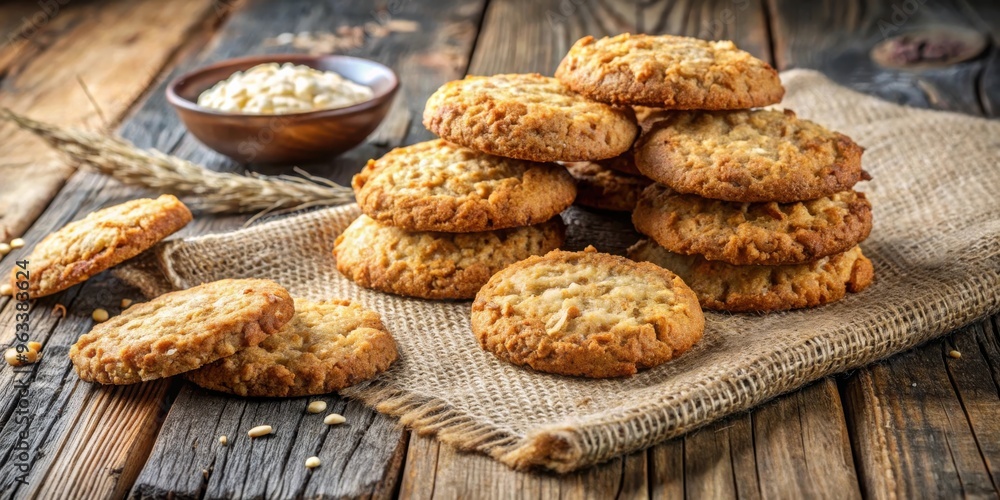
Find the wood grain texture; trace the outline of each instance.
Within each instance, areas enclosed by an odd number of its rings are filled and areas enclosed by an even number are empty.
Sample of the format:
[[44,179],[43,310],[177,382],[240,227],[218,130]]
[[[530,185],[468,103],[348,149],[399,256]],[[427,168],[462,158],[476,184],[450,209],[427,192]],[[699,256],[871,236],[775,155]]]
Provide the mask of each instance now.
[[[153,498],[169,496],[219,498],[240,497],[290,498],[299,496],[329,498],[364,496],[381,498],[392,494],[401,470],[407,435],[393,421],[357,403],[329,396],[330,410],[346,415],[349,423],[336,427],[323,426],[321,416],[303,414],[307,398],[284,400],[247,400],[214,394],[184,384],[168,415],[156,444],[131,493],[132,497]],[[456,77],[465,69],[483,6],[479,2],[456,2],[420,10],[411,5],[396,11],[387,10],[373,22],[388,22],[384,16],[420,22],[421,30],[371,40],[347,54],[373,58],[404,74],[402,95],[381,128],[365,144],[329,162],[304,166],[311,172],[344,183],[370,159],[419,134],[410,118],[421,114],[425,98],[443,82]],[[231,17],[207,52],[181,65],[180,71],[189,66],[245,53],[284,50],[267,45],[267,38],[286,32],[331,30],[330,19],[359,24],[372,21],[371,6],[359,3],[273,2],[249,2]],[[219,170],[236,170],[240,167],[201,146],[184,132],[157,89],[121,133],[143,147],[156,147]],[[229,230],[243,223],[245,216],[198,218],[188,231],[197,233]],[[264,440],[250,442],[244,434],[248,428],[265,422],[280,430]],[[317,455],[324,464],[310,472],[303,466],[306,457]],[[230,445],[222,449],[215,442],[221,433],[230,437]],[[253,167],[265,173],[280,173],[276,167]]]
[[[181,0],[168,4],[152,0],[133,2],[92,1],[88,2],[61,2],[30,3],[32,11],[21,16],[30,20],[27,27],[18,24],[19,34],[13,42],[0,46],[0,107],[7,107],[35,118],[61,124],[98,128],[103,126],[77,79],[84,82],[110,123],[115,124],[155,78],[177,49],[205,19],[215,15],[213,0]],[[14,125],[0,123],[0,166],[4,179],[0,186],[0,239],[6,240],[23,233],[45,207],[74,169],[30,134],[17,132]]]
[[460,452],[431,438],[413,435],[411,438],[399,494],[400,498],[427,499],[473,498],[492,499],[510,498],[516,496],[523,498],[614,498],[649,498],[648,465],[646,452],[634,453],[584,471],[561,476],[553,474],[517,472],[490,458],[480,455]]
[[869,54],[874,45],[898,35],[945,26],[974,31],[980,29],[961,4],[962,0],[909,1],[917,7],[902,11],[904,2],[865,0],[802,2],[794,0],[768,0],[775,59],[780,70],[792,68],[812,68],[821,71],[837,82],[860,91],[891,101],[918,107],[930,107],[979,115],[982,109],[976,89],[978,80],[984,72],[984,61],[980,58],[945,67],[915,71],[886,68],[875,63]]
[[[962,329],[949,339],[938,341],[860,371],[847,382],[845,392],[854,448],[860,468],[863,487],[867,495],[876,498],[939,498],[959,495],[977,498],[993,497],[998,494],[998,434],[996,414],[1000,406],[1000,392],[986,357],[997,343],[995,331],[988,331],[979,324]],[[959,360],[947,355],[955,346],[963,353]]]

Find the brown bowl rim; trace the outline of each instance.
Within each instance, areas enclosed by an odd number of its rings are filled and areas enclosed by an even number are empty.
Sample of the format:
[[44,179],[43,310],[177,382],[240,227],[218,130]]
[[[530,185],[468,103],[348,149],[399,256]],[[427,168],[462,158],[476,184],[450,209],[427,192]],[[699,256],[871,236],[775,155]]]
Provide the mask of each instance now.
[[[258,118],[293,117],[332,117],[348,115],[361,111],[366,111],[379,105],[385,98],[394,94],[399,88],[399,78],[391,68],[377,61],[358,57],[333,54],[315,56],[306,54],[269,54],[266,55],[247,56],[227,59],[191,70],[173,79],[167,86],[166,95],[168,102],[175,106],[190,111],[206,115],[223,117]],[[310,62],[333,59],[361,61],[374,64],[385,70],[391,78],[391,85],[382,92],[374,94],[371,99],[347,107],[322,109],[303,112],[276,114],[253,114],[226,112],[198,105],[196,102],[180,96],[177,92],[177,88],[181,82],[207,72],[230,66],[251,65],[250,67],[269,62],[281,63],[290,62],[297,63]]]

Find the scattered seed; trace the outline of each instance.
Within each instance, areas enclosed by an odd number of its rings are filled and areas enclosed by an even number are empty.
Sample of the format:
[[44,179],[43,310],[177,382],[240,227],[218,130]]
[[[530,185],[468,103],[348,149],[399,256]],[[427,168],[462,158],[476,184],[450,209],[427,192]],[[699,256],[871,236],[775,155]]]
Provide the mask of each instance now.
[[324,423],[328,425],[332,425],[341,424],[345,422],[346,418],[339,414],[335,413],[331,413],[324,418]]
[[253,438],[264,436],[272,433],[273,429],[270,425],[261,425],[253,428],[248,431],[248,435]]
[[0,256],[3,256],[9,253],[12,249],[12,248],[9,244],[5,243],[0,243]]
[[51,311],[50,315],[54,315],[58,313],[63,318],[65,318],[67,314],[67,311],[64,305],[57,303],[53,308],[52,313]]
[[313,401],[308,404],[307,408],[307,412],[312,414],[316,414],[325,411],[327,407],[327,403],[323,401]]
[[962,355],[960,351],[955,350],[951,350],[948,355],[952,358],[957,359],[961,358]]
[[120,306],[123,310],[131,306],[133,302],[131,299],[125,298],[121,300]]
[[915,382],[911,384],[912,387],[916,387],[917,386],[917,382],[916,384]]
[[5,284],[0,285],[0,296],[8,296],[13,295],[13,289],[11,285],[7,283],[3,283]]
[[224,446],[228,444],[228,439],[226,435],[221,435],[218,440],[220,444]]
[[110,318],[109,313],[105,309],[99,308],[93,311],[92,315],[92,319],[98,323],[106,321]]
[[27,345],[28,349],[36,352],[40,352],[42,349],[42,344],[38,342],[34,341],[31,341],[27,343]]
[[8,364],[15,367],[33,363],[37,361],[39,355],[37,351],[28,350],[23,352],[17,352],[17,349],[12,347],[6,350],[4,356]]
[[11,240],[9,244],[9,245],[12,249],[16,249],[21,248],[25,246],[25,240],[21,238],[16,238],[12,240]]
[[306,459],[305,464],[306,467],[311,469],[312,468],[318,467],[321,463],[320,459],[315,456],[313,456]]

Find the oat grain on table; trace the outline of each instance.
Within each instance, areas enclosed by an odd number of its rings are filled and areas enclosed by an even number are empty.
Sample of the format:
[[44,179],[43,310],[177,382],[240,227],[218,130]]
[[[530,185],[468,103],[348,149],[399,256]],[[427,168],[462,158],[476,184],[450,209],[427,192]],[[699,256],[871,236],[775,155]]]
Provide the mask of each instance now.
[[597,101],[618,105],[646,106],[675,109],[703,109],[707,110],[738,109],[766,106],[780,102],[784,91],[776,70],[767,63],[739,49],[730,41],[707,41],[683,36],[626,34],[598,39],[588,35],[576,42],[559,65],[555,76],[571,89]]
[[831,131],[811,121],[800,119],[791,111],[752,110],[725,112],[674,112],[661,118],[636,146],[636,164],[643,174],[682,193],[699,195],[708,198],[742,202],[760,202],[775,201],[785,203],[818,198],[847,190],[864,177],[861,168],[862,148],[845,135]]
[[713,200],[693,195],[680,194],[663,185],[655,184],[648,187],[641,195],[632,216],[633,223],[638,231],[650,237],[669,251],[684,254],[700,254],[710,260],[719,260],[738,265],[770,265],[803,263],[848,250],[868,237],[872,226],[871,205],[863,193],[846,191],[813,200],[790,203],[742,203]]
[[147,302],[135,305],[93,328],[89,333],[82,335],[70,349],[69,356],[80,378],[87,381],[121,385],[167,377],[195,369],[263,341],[267,336],[276,332],[292,318],[294,311],[293,301],[285,289],[273,281],[258,279],[225,279],[162,295]]
[[670,252],[650,240],[642,240],[628,250],[630,258],[653,263],[670,270],[682,277],[696,294],[702,306],[706,309],[737,312],[775,311],[819,306],[843,299],[848,292],[855,293],[866,289],[875,278],[872,262],[863,255],[860,247],[856,246],[846,252],[832,255],[810,263],[778,266],[738,266],[719,261],[709,261],[698,255],[682,255]]
[[493,156],[441,140],[433,140],[395,149],[378,159],[369,161],[365,168],[353,178],[353,185],[359,205],[364,213],[380,223],[412,231],[476,232],[536,224],[550,219],[571,205],[576,195],[575,183],[563,168],[555,164],[533,162]]
[[543,254],[562,245],[565,238],[565,227],[558,215],[549,221],[532,226],[473,233],[408,232],[394,227],[379,224],[363,214],[349,226],[336,240],[334,250],[338,271],[361,286],[389,293],[429,299],[472,299],[494,273],[513,263],[531,256]]
[[631,108],[619,108],[588,100],[568,89],[556,79],[536,74],[507,74],[490,76],[471,76],[447,83],[438,89],[427,101],[422,122],[431,131],[446,140],[493,155],[543,162],[566,161],[589,161],[609,158],[622,154],[630,148],[639,131]]
[[472,330],[483,348],[503,360],[545,372],[590,377],[626,376],[663,363],[685,352],[703,336],[704,316],[693,291],[674,273],[655,265],[597,252],[590,247],[584,252],[555,251],[519,262],[494,275],[478,294],[472,306]]
[[[29,273],[29,292],[32,299],[50,295],[66,289],[139,254],[192,221],[192,214],[185,205],[172,195],[163,195],[155,199],[137,199],[96,211],[82,219],[68,224],[59,230],[47,236],[33,248],[31,254],[25,259],[30,262]],[[11,274],[12,285],[17,289],[16,267]]]
[[396,344],[377,313],[347,300],[314,301],[298,298],[295,302],[295,316],[278,331],[258,344],[185,374],[186,378],[201,387],[242,396],[265,397],[287,397],[326,394],[371,378],[388,368],[398,357]]

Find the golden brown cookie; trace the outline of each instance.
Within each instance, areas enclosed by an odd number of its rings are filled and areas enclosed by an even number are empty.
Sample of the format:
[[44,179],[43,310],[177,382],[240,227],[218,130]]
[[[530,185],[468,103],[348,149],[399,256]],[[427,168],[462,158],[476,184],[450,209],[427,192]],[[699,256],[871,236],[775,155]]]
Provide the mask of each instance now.
[[632,110],[614,107],[591,101],[569,90],[556,79],[536,74],[508,74],[489,76],[471,76],[444,84],[427,100],[422,122],[430,130],[446,140],[490,154],[539,162],[600,160],[620,155],[631,147],[638,130]]
[[106,384],[129,384],[171,376],[195,369],[259,343],[278,330],[292,318],[294,311],[293,301],[285,289],[273,281],[258,279],[226,279],[163,295],[144,303],[134,305],[107,321],[96,325],[89,333],[82,335],[70,349],[69,356],[81,379]]
[[810,263],[778,266],[737,266],[718,261],[709,261],[698,255],[683,255],[670,252],[650,240],[642,240],[629,249],[629,255],[632,259],[651,262],[677,273],[694,291],[705,309],[739,312],[774,311],[818,306],[842,299],[849,292],[859,292],[870,286],[874,276],[874,267],[857,246],[843,253],[833,255]]
[[495,274],[476,296],[471,313],[472,329],[483,348],[503,360],[545,372],[590,377],[626,376],[663,363],[685,352],[703,336],[704,317],[695,295],[675,274],[652,264],[634,262],[622,257],[600,253],[589,247],[583,252],[555,251],[516,263]]
[[628,33],[599,39],[587,35],[575,43],[558,67],[556,77],[571,89],[597,101],[618,105],[636,105],[685,110],[696,109],[712,110],[739,109],[765,106],[779,102],[784,93],[778,74],[769,64],[739,49],[730,41],[707,41],[694,38],[668,35],[633,35]]
[[565,228],[559,216],[538,225],[475,233],[453,233],[409,232],[393,227],[381,225],[363,214],[349,226],[336,240],[333,252],[340,272],[360,286],[394,294],[430,299],[471,299],[494,273],[513,263],[533,255],[539,255],[559,247],[565,239]]
[[398,357],[395,341],[384,326],[378,313],[346,300],[311,301],[299,298],[295,300],[295,316],[278,331],[259,344],[185,374],[187,379],[204,388],[243,396],[260,397],[291,397],[324,394],[339,390],[371,378],[388,368]]
[[363,212],[380,223],[414,231],[475,232],[530,225],[549,220],[572,204],[576,194],[574,182],[564,169],[552,163],[538,163],[493,156],[441,140],[434,140],[392,150],[378,160],[370,160],[367,165],[352,181],[357,200]]
[[[36,245],[28,258],[28,279],[30,296],[34,299],[64,290],[139,254],[182,227],[192,220],[192,214],[185,205],[172,195],[162,195],[156,199],[137,199],[96,211],[82,219],[68,224],[61,229],[49,235]],[[17,290],[17,272],[23,269],[15,268],[11,275],[12,285]]]
[[850,249],[869,236],[872,225],[871,205],[863,193],[846,191],[813,200],[790,203],[740,203],[715,200],[677,193],[662,185],[654,184],[647,188],[640,197],[632,216],[636,230],[650,237],[669,251],[684,254],[700,254],[710,260],[719,260],[738,265],[765,265],[796,264],[811,261]]
[[784,203],[818,198],[849,189],[862,178],[861,159],[863,149],[846,136],[829,130],[810,121],[798,119],[792,111],[753,110],[728,112],[676,112],[658,121],[651,131],[645,134],[636,148],[636,164],[643,174],[682,193],[696,194],[708,198],[744,202],[776,201]]
[[575,203],[579,205],[603,210],[622,211],[632,211],[643,189],[651,183],[649,179],[642,176],[628,175],[615,170],[606,168],[596,162],[574,162],[565,164],[566,168],[576,181],[578,193]]

